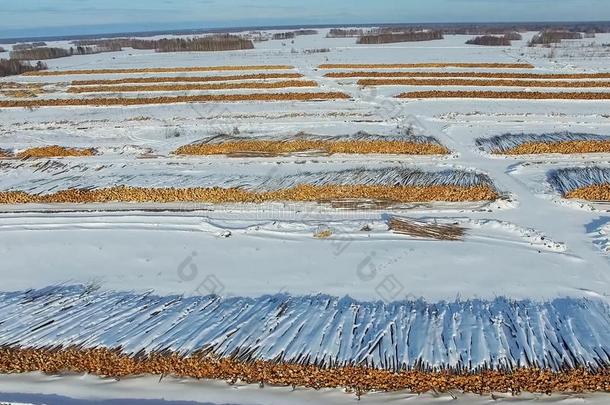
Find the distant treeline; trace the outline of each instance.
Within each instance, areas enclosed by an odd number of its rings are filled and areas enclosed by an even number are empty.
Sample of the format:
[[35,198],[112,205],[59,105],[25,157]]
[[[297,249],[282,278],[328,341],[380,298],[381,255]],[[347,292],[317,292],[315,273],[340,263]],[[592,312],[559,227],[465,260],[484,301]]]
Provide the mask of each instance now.
[[496,35],[503,35],[515,32],[517,31],[509,28],[506,29],[502,28],[487,28],[465,27],[458,27],[460,28],[442,29],[443,33],[447,35],[475,35],[479,36]]
[[274,33],[272,37],[273,40],[281,40],[292,39],[296,37],[296,36],[309,35],[314,35],[319,34],[317,30],[308,29],[304,29],[302,30],[298,30],[286,32]]
[[329,31],[328,37],[357,37],[374,34],[420,31],[439,31],[446,35],[474,35],[478,36],[495,35],[511,35],[515,33],[533,31],[552,31],[573,32],[590,34],[601,33],[610,33],[610,22],[584,22],[580,23],[517,23],[459,24],[421,24],[384,26],[366,31],[360,28],[346,29],[334,28]]
[[101,47],[109,47],[121,49],[123,48],[146,49],[154,50],[158,52],[202,51],[219,51],[232,50],[253,49],[254,46],[251,40],[228,34],[220,34],[188,39],[180,38],[150,40],[126,38],[74,41],[74,45],[89,46],[93,45]]
[[159,52],[204,51],[217,51],[250,49],[254,48],[253,42],[234,35],[222,34],[189,39],[179,38],[152,40],[135,39],[127,38],[73,41],[74,47],[67,48],[45,47],[36,47],[24,46],[19,49],[14,49],[10,54],[10,58],[16,60],[38,60],[53,59],[77,55],[86,55],[107,52],[115,52],[120,51],[125,47],[137,49],[150,49]]
[[409,31],[405,32],[399,32],[377,33],[367,34],[360,37],[357,41],[358,44],[379,44],[388,43],[405,42],[426,41],[443,39],[443,35],[441,31]]
[[[402,30],[439,30],[447,34],[460,29],[469,29],[468,35],[501,35],[507,31],[527,32],[547,30],[561,30],[588,33],[610,33],[610,21],[595,21],[591,22],[522,22],[500,23],[496,22],[480,23],[451,23],[405,24],[393,25],[392,27],[400,26]],[[127,37],[138,38],[144,38],[152,36],[183,35],[208,35],[216,33],[229,33],[242,32],[253,27],[245,27],[241,29],[229,28],[215,29],[161,30],[150,32],[128,32],[108,34],[98,34],[63,36],[50,36],[34,40],[55,41],[61,41],[83,39],[123,38]],[[15,43],[33,40],[29,38],[13,38],[1,40],[5,43]],[[285,26],[280,28],[276,27],[256,27],[257,31],[263,30],[267,31],[280,29],[289,30]],[[342,28],[349,27],[349,25],[329,25],[323,24],[316,28]],[[355,28],[365,28],[364,24]],[[295,25],[295,29],[301,28]],[[494,32],[487,30],[499,30]]]
[[243,37],[250,39],[254,42],[262,42],[267,41],[271,38],[270,37],[264,33],[260,31],[251,31]]
[[274,33],[272,37],[273,40],[283,40],[296,38],[294,32],[283,32],[281,33]]
[[317,35],[318,33],[318,31],[313,29],[302,29],[300,30],[295,30],[294,32],[296,36],[311,35]]
[[564,39],[582,39],[583,37],[580,32],[558,31],[544,30],[533,37],[529,43],[529,46],[542,45],[547,45],[556,43],[560,43]]
[[215,35],[190,39],[173,38],[175,39],[160,39],[155,51],[160,52],[170,52],[193,51],[216,51],[239,50],[254,49],[253,41],[232,35]]
[[[360,37],[367,35],[394,33],[401,32],[426,31],[426,29],[422,27],[412,28],[406,27],[394,26],[392,27],[382,27],[366,31],[360,28],[346,29],[340,29],[336,28],[330,29],[327,38],[337,38]],[[509,29],[489,28],[485,29],[469,27],[456,27],[454,28],[445,28],[433,30],[450,35],[502,35],[514,32],[513,30]]]
[[84,55],[95,54],[105,52],[111,52],[121,50],[111,47],[89,46],[78,46],[69,48],[39,47],[30,49],[14,50],[10,52],[10,58],[14,60],[38,60],[53,59],[77,55]]
[[465,42],[468,44],[473,45],[492,46],[511,46],[511,39],[505,36],[484,35],[486,36],[478,36]]
[[502,35],[511,32],[546,31],[544,30],[590,33],[610,33],[610,22],[587,22],[571,23],[559,22],[557,23],[504,23],[460,24],[434,24],[417,26],[417,25],[410,26],[410,29],[420,30],[423,29],[432,29],[439,30],[448,35],[456,34],[465,35]]
[[14,50],[24,50],[31,49],[39,47],[43,47],[47,45],[45,42],[34,42],[32,43],[22,43],[16,44],[11,48]]
[[457,24],[421,24],[423,25],[412,24],[384,26],[367,30],[360,28],[331,28],[326,36],[329,38],[343,38],[354,37],[358,38],[368,36],[386,34],[394,34],[410,32],[440,32],[445,35],[501,36],[505,36],[510,40],[516,40],[521,39],[519,32],[537,31],[542,32],[546,31],[580,33],[591,36],[597,33],[610,33],[610,22],[596,22],[592,23],[584,22],[582,23],[521,23]]
[[346,29],[332,28],[329,32],[326,37],[329,38],[342,38],[355,37],[359,37],[364,35],[364,30],[362,29]]
[[549,30],[552,31],[566,31],[571,32],[594,33],[610,33],[610,22],[601,22],[597,23],[579,23],[555,26],[546,27],[542,27],[537,30],[541,31]]
[[73,41],[72,43],[77,46],[94,46],[116,48],[120,50],[125,47],[136,49],[156,49],[158,42],[157,40],[148,40],[128,38],[118,38],[114,39],[107,39],[87,40]]
[[39,61],[36,65],[32,65],[29,63],[16,60],[0,59],[0,77],[15,75],[18,75],[26,72],[38,70],[47,70],[47,65]]
[[523,39],[521,34],[517,32],[509,32],[504,34],[504,37],[512,41],[515,40],[521,40]]

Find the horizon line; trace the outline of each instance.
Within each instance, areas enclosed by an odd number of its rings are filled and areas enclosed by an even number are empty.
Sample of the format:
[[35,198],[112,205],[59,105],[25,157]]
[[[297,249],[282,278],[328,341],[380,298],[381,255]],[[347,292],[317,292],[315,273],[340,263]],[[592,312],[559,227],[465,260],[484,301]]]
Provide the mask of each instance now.
[[568,23],[573,24],[589,24],[610,23],[610,20],[558,20],[546,21],[525,20],[521,21],[482,21],[460,22],[389,22],[367,23],[340,23],[298,24],[276,25],[228,26],[209,28],[183,28],[137,31],[125,31],[103,32],[86,34],[52,35],[48,35],[13,37],[0,38],[0,43],[7,44],[37,40],[58,41],[64,40],[81,39],[115,38],[129,35],[131,37],[141,37],[161,35],[177,35],[200,34],[223,32],[231,32],[251,30],[261,30],[265,29],[270,30],[283,29],[308,28],[364,27],[407,26],[475,25],[507,25],[530,24],[547,24],[551,25]]

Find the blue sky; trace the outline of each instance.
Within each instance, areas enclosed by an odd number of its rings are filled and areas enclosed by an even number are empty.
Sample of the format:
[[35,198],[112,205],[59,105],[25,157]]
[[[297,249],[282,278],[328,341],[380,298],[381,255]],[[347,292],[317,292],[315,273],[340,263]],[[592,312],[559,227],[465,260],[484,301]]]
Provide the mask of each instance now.
[[516,21],[541,21],[610,20],[610,0],[367,0],[0,0],[0,37],[99,33],[187,28],[208,28],[234,26],[355,23]]

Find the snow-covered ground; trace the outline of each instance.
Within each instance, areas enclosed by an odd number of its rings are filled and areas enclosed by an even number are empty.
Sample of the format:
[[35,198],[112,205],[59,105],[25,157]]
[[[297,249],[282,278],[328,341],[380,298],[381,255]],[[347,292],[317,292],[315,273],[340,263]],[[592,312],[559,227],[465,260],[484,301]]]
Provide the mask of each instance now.
[[141,377],[119,381],[111,380],[101,380],[97,377],[80,375],[59,377],[31,373],[18,376],[0,376],[0,403],[48,405],[191,405],[226,404],[253,405],[282,405],[287,403],[297,405],[322,404],[334,405],[351,404],[423,404],[428,405],[453,404],[476,405],[509,404],[525,405],[536,404],[571,405],[603,405],[608,403],[608,394],[570,394],[561,395],[529,394],[525,393],[517,396],[498,393],[490,396],[466,395],[455,393],[445,393],[415,394],[406,392],[392,393],[371,393],[360,398],[335,390],[321,390],[282,388],[261,388],[257,385],[228,385],[224,382],[196,381],[166,377],[161,380],[157,377]]
[[118,381],[112,380],[104,380],[91,376],[68,376],[62,377],[48,376],[33,373],[20,376],[0,376],[0,393],[0,403],[48,405],[122,405],[126,404],[149,405],[197,405],[220,404],[259,405],[282,405],[288,403],[296,405],[321,404],[337,405],[346,404],[423,404],[427,405],[454,404],[476,405],[509,404],[525,405],[534,404],[573,405],[603,405],[608,403],[608,394],[577,394],[567,395],[524,394],[513,396],[499,393],[490,396],[464,395],[457,393],[446,393],[414,394],[406,392],[392,393],[371,393],[360,398],[335,390],[321,390],[282,388],[261,388],[257,385],[228,385],[224,382],[194,381],[166,377],[161,380],[157,377],[142,377]]
[[[572,132],[610,135],[610,101],[546,101],[453,99],[399,100],[392,97],[401,92],[429,87],[389,86],[361,89],[353,79],[330,79],[317,67],[323,63],[514,62],[532,63],[535,69],[506,69],[498,71],[550,73],[603,72],[610,61],[609,34],[600,34],[594,39],[566,41],[551,55],[548,49],[525,47],[531,32],[511,47],[480,47],[463,44],[470,36],[448,36],[442,41],[360,46],[353,39],[327,39],[323,29],[319,35],[298,37],[294,40],[256,43],[255,50],[205,53],[159,53],[131,50],[47,61],[51,70],[81,69],[283,64],[295,66],[293,70],[320,84],[316,91],[342,91],[353,97],[349,100],[314,102],[252,102],[124,107],[47,107],[31,109],[0,109],[0,149],[17,151],[48,144],[98,148],[98,156],[20,162],[14,159],[0,161],[0,188],[50,192],[65,186],[106,186],[121,182],[145,186],[172,185],[172,174],[180,173],[183,184],[224,180],[234,174],[278,178],[289,174],[330,171],[347,168],[412,167],[428,170],[468,170],[487,174],[504,199],[490,204],[415,204],[398,208],[354,210],[306,204],[274,204],[241,206],[108,204],[104,205],[0,206],[0,275],[4,292],[62,284],[95,284],[103,290],[193,295],[217,294],[227,297],[258,297],[269,294],[349,296],[362,302],[424,299],[429,304],[444,300],[505,298],[541,302],[565,297],[594,299],[608,304],[610,277],[607,236],[610,219],[605,205],[565,201],[547,181],[548,171],[565,167],[610,164],[608,155],[499,157],[478,149],[475,139],[508,133]],[[357,397],[334,390],[323,391],[247,386],[228,386],[224,383],[141,377],[116,382],[88,376],[46,376],[32,374],[0,376],[0,403],[66,403],[86,399],[94,403],[129,398],[147,403],[248,403],[354,403]],[[433,137],[452,151],[448,156],[390,156],[386,155],[286,156],[275,158],[180,157],[171,154],[177,147],[225,132],[241,136],[285,136],[303,132],[322,136],[351,135],[363,130],[372,134],[395,135],[406,132]],[[387,220],[393,216],[459,224],[467,230],[463,241],[439,241],[399,235],[388,230]],[[561,404],[600,404],[610,402],[608,395],[558,395],[549,397],[526,394],[517,398],[458,396],[458,402],[473,404],[504,402],[545,402]],[[0,82],[44,83],[47,91],[41,98],[82,97],[64,93],[71,80],[93,78],[85,75],[4,77]],[[365,395],[362,403],[447,403],[453,395],[378,394]],[[231,72],[194,72],[174,74],[95,74],[96,80],[136,76],[200,76],[239,73]],[[303,50],[329,48],[331,52],[307,54]],[[321,230],[332,231],[327,239],[313,237]],[[485,70],[449,68],[453,71]]]

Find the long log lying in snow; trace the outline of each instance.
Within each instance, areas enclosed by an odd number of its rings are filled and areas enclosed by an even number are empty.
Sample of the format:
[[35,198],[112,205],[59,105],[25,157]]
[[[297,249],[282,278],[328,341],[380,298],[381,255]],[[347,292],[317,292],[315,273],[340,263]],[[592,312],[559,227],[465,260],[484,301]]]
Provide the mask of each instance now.
[[450,98],[473,99],[508,99],[531,100],[610,100],[610,92],[545,92],[511,91],[418,91],[399,94],[397,98],[419,99],[432,98]]
[[610,168],[606,167],[590,166],[592,167],[580,167],[560,169],[551,171],[548,175],[548,182],[565,198],[595,201],[610,201]]
[[106,377],[122,378],[146,375],[174,376],[227,381],[231,383],[242,382],[261,385],[316,388],[343,388],[358,395],[373,391],[383,391],[388,392],[406,390],[416,393],[457,391],[469,393],[486,394],[497,392],[517,394],[524,391],[533,393],[606,392],[610,390],[610,373],[575,370],[557,373],[551,371],[525,368],[508,372],[496,371],[484,371],[475,373],[412,371],[394,372],[359,366],[322,368],[317,366],[261,361],[244,362],[231,359],[220,359],[198,355],[185,357],[169,352],[136,357],[123,354],[117,349],[58,349],[0,348],[0,373],[8,374],[38,372],[55,375],[66,373],[86,373]]
[[311,101],[326,100],[349,99],[349,95],[339,92],[292,92],[288,93],[263,93],[241,94],[215,94],[149,97],[119,98],[86,98],[19,100],[0,100],[0,108],[16,108],[20,107],[25,108],[48,107],[53,106],[57,107],[80,106],[122,106],[188,103],[225,102],[254,101]]
[[550,133],[548,134],[507,134],[499,135],[489,138],[480,138],[476,139],[476,145],[483,150],[489,153],[496,154],[512,155],[535,154],[545,154],[549,153],[560,154],[595,153],[610,153],[610,136],[581,133]]
[[610,319],[607,302],[591,298],[565,298],[542,302],[497,298],[490,300],[479,299],[429,303],[421,299],[391,302],[365,301],[321,295],[296,297],[280,294],[255,298],[207,296],[158,296],[147,293],[104,291],[84,286],[53,286],[44,289],[0,293],[0,318],[3,322],[0,337],[0,373],[18,373],[40,371],[51,374],[74,372],[119,377],[153,374],[315,388],[343,387],[358,393],[407,389],[417,392],[456,390],[477,393],[502,392],[585,392],[610,390]]
[[441,62],[437,63],[398,63],[376,64],[323,64],[318,67],[321,69],[389,69],[414,68],[493,68],[504,69],[508,68],[533,69],[533,65],[526,63],[475,63],[453,62]]
[[532,80],[495,80],[473,79],[361,79],[356,83],[361,86],[453,86],[508,87],[538,87],[561,88],[610,88],[610,81],[554,81]]
[[237,90],[246,89],[272,89],[291,88],[318,87],[318,83],[311,80],[288,80],[284,81],[262,82],[229,82],[225,83],[183,84],[155,85],[131,85],[87,86],[69,87],[68,93],[94,93],[107,92],[111,93],[134,92],[160,92],[220,90],[237,89]]
[[420,77],[443,78],[494,78],[517,79],[610,79],[610,73],[576,73],[572,74],[550,73],[517,73],[495,72],[457,72],[421,71],[405,71],[399,72],[393,71],[389,72],[361,71],[351,71],[347,72],[330,72],[325,74],[324,77],[335,78],[403,78]]
[[69,189],[47,194],[33,194],[21,191],[8,191],[0,192],[0,204],[51,203],[154,202],[158,203],[181,202],[222,203],[252,203],[296,201],[301,202],[331,202],[337,200],[365,200],[386,201],[394,203],[440,201],[452,202],[489,201],[497,199],[499,195],[490,186],[477,186],[467,187],[444,185],[421,187],[423,186],[407,186],[339,185],[316,186],[310,185],[300,185],[279,191],[259,192],[247,191],[236,188],[154,188],[119,186],[92,190],[82,189]]
[[110,85],[119,84],[142,83],[154,83],[177,82],[213,82],[232,81],[255,80],[280,79],[296,79],[304,77],[299,73],[261,73],[257,74],[230,75],[212,76],[206,76],[152,77],[135,77],[116,79],[82,80],[75,80],[70,83],[74,86],[95,85]]
[[239,137],[223,135],[179,147],[174,153],[181,155],[239,155],[244,154],[251,155],[274,156],[295,153],[309,153],[332,154],[342,153],[349,154],[406,154],[419,155],[448,154],[449,150],[438,142],[435,138],[423,136],[384,136],[359,133],[353,135],[327,136],[302,135],[275,137]]
[[[499,195],[488,176],[480,173],[456,170],[428,171],[406,168],[393,168],[371,169],[359,168],[337,171],[306,172],[281,176],[234,175],[219,173],[191,175],[182,173],[178,176],[164,172],[156,176],[152,172],[147,176],[128,176],[123,184],[118,183],[114,173],[97,171],[94,177],[83,175],[79,166],[80,179],[66,172],[66,177],[57,176],[43,184],[36,192],[14,189],[0,192],[0,203],[12,204],[23,203],[49,203],[110,202],[114,201],[135,202],[154,202],[253,203],[290,201],[309,202],[331,202],[339,200],[371,200],[398,203],[432,201],[487,201],[497,199]],[[184,185],[180,188],[174,187],[177,181]],[[144,186],[154,181],[155,187]],[[71,186],[62,186],[66,180]]]
[[162,73],[185,72],[231,71],[273,70],[289,70],[295,67],[288,65],[237,65],[235,66],[213,66],[167,67],[145,68],[102,69],[60,70],[51,70],[27,72],[23,75],[30,76],[51,76],[74,75],[105,74],[123,74],[146,73]]

